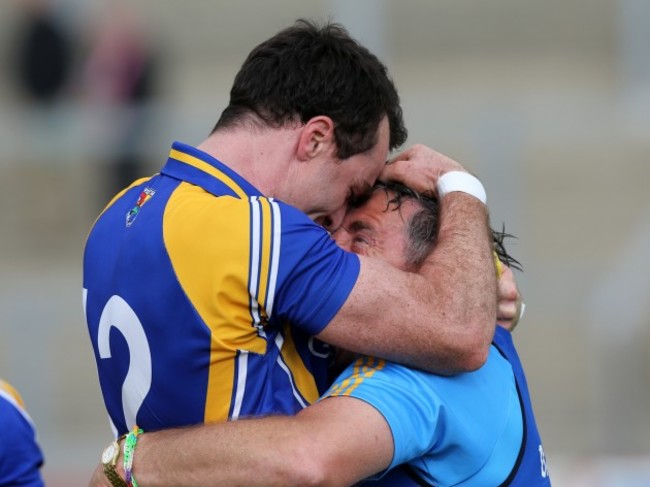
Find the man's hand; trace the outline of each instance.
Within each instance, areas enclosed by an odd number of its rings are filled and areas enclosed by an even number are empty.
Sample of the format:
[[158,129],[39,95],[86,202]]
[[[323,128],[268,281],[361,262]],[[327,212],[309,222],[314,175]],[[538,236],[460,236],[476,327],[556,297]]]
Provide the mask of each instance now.
[[523,304],[522,298],[517,286],[514,275],[511,269],[502,263],[500,264],[500,276],[498,280],[498,297],[497,320],[497,324],[511,331],[515,328],[523,312],[522,308]]
[[446,156],[424,145],[416,144],[388,161],[380,176],[381,181],[397,181],[420,193],[431,193],[435,191],[436,184],[441,175],[451,171],[459,171],[468,172],[461,164]]

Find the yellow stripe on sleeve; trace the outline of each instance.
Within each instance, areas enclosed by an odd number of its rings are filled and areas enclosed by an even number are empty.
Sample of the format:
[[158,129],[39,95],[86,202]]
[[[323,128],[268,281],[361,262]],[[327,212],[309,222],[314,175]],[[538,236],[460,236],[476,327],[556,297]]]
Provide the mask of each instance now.
[[329,395],[336,396],[349,396],[362,382],[371,377],[378,371],[383,369],[386,363],[385,360],[372,357],[361,357],[355,361],[352,374],[347,378],[331,390]]

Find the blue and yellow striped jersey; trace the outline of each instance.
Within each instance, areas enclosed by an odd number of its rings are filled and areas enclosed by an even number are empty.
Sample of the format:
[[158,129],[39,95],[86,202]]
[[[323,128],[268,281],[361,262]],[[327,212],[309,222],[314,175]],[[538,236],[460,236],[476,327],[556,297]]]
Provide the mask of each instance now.
[[41,476],[40,469],[43,463],[43,456],[36,439],[36,431],[32,420],[26,411],[21,396],[9,383],[0,380],[0,485],[4,486],[17,485],[28,487],[42,487],[44,484]]
[[117,196],[97,219],[87,239],[83,267],[84,306],[104,400],[117,434],[125,432],[136,423],[146,430],[273,413],[294,413],[317,399],[327,386],[328,347],[311,337],[324,328],[346,300],[359,274],[359,260],[355,255],[341,250],[323,229],[298,210],[264,195],[221,162],[190,146],[175,142],[161,173],[135,183]]

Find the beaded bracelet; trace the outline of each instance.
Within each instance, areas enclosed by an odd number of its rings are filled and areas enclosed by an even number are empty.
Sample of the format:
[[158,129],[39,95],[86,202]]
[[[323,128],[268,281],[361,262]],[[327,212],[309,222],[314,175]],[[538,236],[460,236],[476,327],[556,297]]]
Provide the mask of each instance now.
[[124,457],[124,461],[123,465],[126,477],[125,480],[128,487],[139,487],[132,473],[134,453],[138,435],[143,433],[143,430],[135,426],[131,432],[126,435],[123,452]]

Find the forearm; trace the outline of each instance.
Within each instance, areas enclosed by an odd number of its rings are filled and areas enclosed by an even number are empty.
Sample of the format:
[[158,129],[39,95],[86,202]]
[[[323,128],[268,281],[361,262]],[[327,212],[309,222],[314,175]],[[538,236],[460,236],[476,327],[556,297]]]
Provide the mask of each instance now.
[[290,417],[273,417],[252,421],[241,421],[146,433],[139,439],[133,465],[133,473],[139,484],[149,487],[180,487],[245,485],[250,486],[297,486],[310,485],[312,481],[304,476],[308,469],[309,458],[304,454],[292,448],[291,432],[296,428]]
[[441,214],[439,234],[435,249],[419,271],[435,291],[434,309],[431,316],[436,317],[439,323],[436,344],[441,367],[451,372],[475,369],[484,363],[494,331],[497,306],[497,280],[492,251],[492,240],[486,207],[474,197],[461,192],[447,194],[441,201]]
[[[139,485],[150,487],[266,486],[270,487],[347,486],[389,466],[393,451],[391,431],[382,414],[364,401],[346,397],[335,397],[319,402],[303,410],[296,416],[279,416],[205,425],[146,433],[139,435],[133,462],[133,474]],[[99,466],[88,487],[111,487]],[[118,458],[118,473],[124,479],[123,458]]]
[[410,365],[443,374],[475,370],[485,362],[496,322],[496,274],[492,252],[492,243],[486,206],[475,198],[462,192],[455,192],[447,195],[440,201],[440,225],[436,247],[419,270],[418,274],[425,280],[416,284],[426,289],[412,289],[414,295],[426,300],[420,312],[424,323],[413,322],[403,325],[410,327],[413,341],[420,335],[421,345],[428,348],[429,352],[414,357]]

